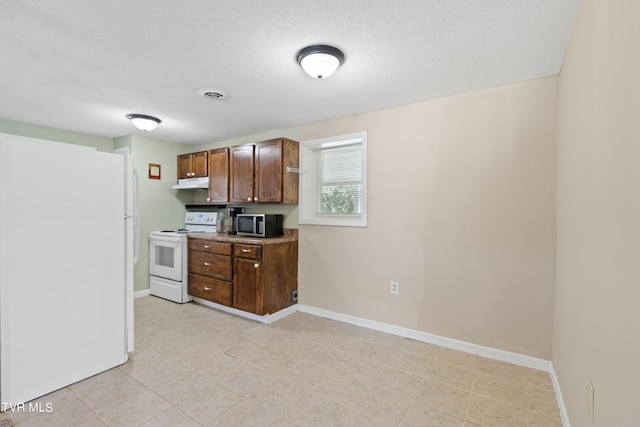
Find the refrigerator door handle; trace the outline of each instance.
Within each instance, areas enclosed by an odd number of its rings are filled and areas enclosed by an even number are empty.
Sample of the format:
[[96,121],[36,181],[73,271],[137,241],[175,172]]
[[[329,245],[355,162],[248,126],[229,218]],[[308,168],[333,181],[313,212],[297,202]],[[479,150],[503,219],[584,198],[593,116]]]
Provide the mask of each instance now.
[[139,207],[140,203],[139,196],[139,175],[137,171],[134,166],[133,171],[133,175],[134,191],[133,195],[134,201],[133,213],[134,237],[134,245],[133,264],[136,265],[139,257],[139,242],[140,238],[139,233]]

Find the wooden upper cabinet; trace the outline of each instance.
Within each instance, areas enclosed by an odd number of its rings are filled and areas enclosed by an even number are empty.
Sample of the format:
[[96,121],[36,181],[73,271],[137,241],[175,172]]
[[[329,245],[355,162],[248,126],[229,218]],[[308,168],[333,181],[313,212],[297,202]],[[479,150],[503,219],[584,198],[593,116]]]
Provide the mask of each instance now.
[[247,144],[229,148],[230,176],[230,202],[235,203],[242,203],[253,202],[254,198],[254,144]]
[[206,150],[202,152],[191,153],[178,156],[177,161],[178,175],[178,179],[204,177],[208,176],[208,158],[209,154]]
[[195,175],[194,177],[204,177],[208,176],[208,152],[204,151],[205,152],[192,153],[193,159],[193,167]]
[[290,204],[298,204],[299,172],[299,142],[284,138],[274,139],[275,140],[264,141],[256,144],[256,202]]
[[191,153],[179,156],[178,157],[178,179],[189,178],[208,177],[208,159],[209,153],[205,151],[202,152]]
[[255,145],[255,157],[256,161],[255,172],[255,202],[278,203],[282,201],[282,194],[283,190],[282,185],[283,172],[282,153],[282,140],[275,140],[260,142]]
[[284,137],[260,142],[180,155],[177,159],[178,179],[209,177],[209,192],[207,201],[211,203],[261,203],[298,204],[299,172],[299,143]]
[[178,179],[191,178],[191,154],[187,154],[178,156],[177,161]]
[[298,142],[284,138],[279,138],[230,148],[230,201],[240,203],[267,203],[298,204],[298,197],[299,173]]
[[229,202],[229,171],[230,167],[229,160],[229,148],[222,148],[209,151],[209,196],[207,200],[208,202],[217,203],[225,203]]

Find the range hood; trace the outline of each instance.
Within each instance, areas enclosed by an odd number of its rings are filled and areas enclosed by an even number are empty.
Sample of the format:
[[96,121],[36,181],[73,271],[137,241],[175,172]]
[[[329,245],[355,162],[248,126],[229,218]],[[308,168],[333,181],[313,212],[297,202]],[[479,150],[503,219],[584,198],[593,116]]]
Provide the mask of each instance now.
[[199,178],[193,178],[179,179],[177,184],[170,187],[175,190],[188,189],[208,189],[209,183],[209,177],[201,177]]

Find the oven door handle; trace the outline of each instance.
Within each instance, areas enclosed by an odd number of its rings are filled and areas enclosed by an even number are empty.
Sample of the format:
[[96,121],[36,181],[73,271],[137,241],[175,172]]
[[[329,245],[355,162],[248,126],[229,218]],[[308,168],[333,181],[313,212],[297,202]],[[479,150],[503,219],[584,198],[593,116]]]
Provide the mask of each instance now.
[[150,240],[155,241],[164,242],[177,243],[181,241],[183,237],[171,237],[159,236],[155,235],[150,237]]

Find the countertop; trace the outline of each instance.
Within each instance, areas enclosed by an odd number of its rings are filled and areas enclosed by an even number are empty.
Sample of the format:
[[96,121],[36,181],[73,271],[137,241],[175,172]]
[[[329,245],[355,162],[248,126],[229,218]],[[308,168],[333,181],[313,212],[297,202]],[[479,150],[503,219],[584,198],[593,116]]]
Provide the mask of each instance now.
[[205,240],[209,240],[232,243],[247,244],[255,245],[258,244],[269,244],[289,242],[298,240],[298,229],[285,229],[283,236],[267,238],[261,238],[235,235],[231,235],[224,233],[197,233],[188,235],[188,239]]

